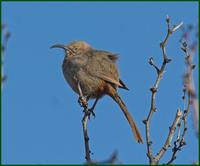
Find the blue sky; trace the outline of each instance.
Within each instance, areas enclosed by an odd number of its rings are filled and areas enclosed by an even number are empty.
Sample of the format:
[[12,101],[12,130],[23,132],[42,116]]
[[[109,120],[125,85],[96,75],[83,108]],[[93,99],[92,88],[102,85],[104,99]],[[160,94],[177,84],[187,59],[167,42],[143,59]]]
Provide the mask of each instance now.
[[[153,85],[156,75],[154,70],[148,63],[148,57],[153,56],[157,64],[161,64],[162,56],[159,44],[163,39],[166,33],[166,24],[165,20],[167,13],[170,17],[173,25],[182,21],[186,24],[196,24],[198,17],[198,2],[192,2],[75,2],[2,2],[2,21],[7,23],[11,35],[5,55],[4,70],[8,78],[4,86],[2,94],[2,162],[8,164],[69,164],[74,163],[79,164],[84,162],[84,148],[81,124],[82,110],[77,102],[78,97],[65,82],[61,68],[64,55],[63,51],[58,49],[50,50],[50,46],[57,43],[66,44],[74,40],[84,40],[97,49],[102,49],[118,53],[120,57],[118,62],[121,78],[127,85],[131,91],[119,90],[119,93],[133,116],[144,138],[145,134],[144,125],[142,121],[147,116],[150,106],[150,93],[149,88]],[[117,149],[119,161],[129,164],[136,163],[140,164],[149,163],[146,154],[146,145],[137,144],[132,135],[130,128],[117,104],[110,97],[104,97],[98,104],[96,108],[96,118],[89,121],[89,132],[91,149],[93,153],[92,158],[100,161],[106,159]],[[159,111],[154,115],[151,125],[151,135],[154,153],[158,151],[164,142],[168,132],[168,128],[174,118],[176,110],[184,106],[181,100],[182,92],[182,76],[184,69],[184,60],[179,41],[182,32],[178,30],[169,40],[166,51],[173,60],[167,67],[165,74],[158,91],[156,104]],[[180,164],[185,163],[189,164],[198,160],[198,141],[194,133],[192,122],[192,113],[188,117],[188,129],[186,137],[187,146],[178,154],[175,163]],[[168,150],[161,163],[168,161],[172,150]],[[197,68],[194,74],[196,88],[197,86]],[[197,64],[197,57],[194,58],[195,64]]]

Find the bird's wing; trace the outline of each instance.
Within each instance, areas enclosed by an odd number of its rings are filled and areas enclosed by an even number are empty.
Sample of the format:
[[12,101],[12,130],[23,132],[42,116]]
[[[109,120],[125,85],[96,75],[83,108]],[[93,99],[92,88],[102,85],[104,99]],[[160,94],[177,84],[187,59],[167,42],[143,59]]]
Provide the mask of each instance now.
[[119,86],[119,87],[124,89],[129,90],[125,83],[120,79],[119,81],[122,86]]
[[[94,51],[90,53],[93,54],[89,57],[91,57],[86,68],[87,68],[87,70],[88,74],[93,75],[91,76],[97,77],[105,81],[113,84],[119,87],[122,87],[123,89],[124,85],[123,82],[120,81],[117,66],[115,62],[117,58],[117,56],[109,52],[103,51]],[[126,89],[125,87],[124,89]]]
[[97,77],[103,79],[103,80],[111,83],[116,85],[120,88],[124,89],[129,90],[127,86],[125,84],[120,78],[119,81],[117,81],[103,74],[99,74],[98,76],[97,74]]
[[117,81],[114,79],[107,76],[102,73],[100,74],[98,74],[97,77],[104,80],[105,81],[109,82],[116,85],[120,87],[122,87],[122,86],[119,81]]

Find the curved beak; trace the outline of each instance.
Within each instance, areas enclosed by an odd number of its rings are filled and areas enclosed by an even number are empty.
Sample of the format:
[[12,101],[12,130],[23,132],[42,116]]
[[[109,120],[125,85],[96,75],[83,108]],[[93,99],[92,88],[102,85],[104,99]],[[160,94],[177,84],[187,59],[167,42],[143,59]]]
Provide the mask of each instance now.
[[56,44],[50,47],[51,48],[61,48],[65,50],[65,46],[61,44]]

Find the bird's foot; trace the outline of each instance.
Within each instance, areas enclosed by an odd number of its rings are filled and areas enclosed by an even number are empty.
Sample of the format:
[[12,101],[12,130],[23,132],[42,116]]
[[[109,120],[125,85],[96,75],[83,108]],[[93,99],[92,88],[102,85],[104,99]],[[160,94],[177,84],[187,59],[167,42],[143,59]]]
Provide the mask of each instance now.
[[90,119],[90,115],[92,115],[95,119],[96,116],[93,110],[94,109],[84,109],[83,112],[84,113],[88,116],[88,119]]
[[80,106],[85,108],[86,110],[88,106],[88,104],[86,98],[84,96],[80,96],[78,100],[78,102],[80,105]]
[[94,118],[96,117],[96,116],[93,109],[88,109],[89,114],[91,115],[91,113]]
[[85,113],[88,117],[90,120],[90,115],[92,115],[95,119],[96,116],[94,112],[94,109],[92,108],[88,108],[88,103],[86,97],[82,96],[80,96],[78,100],[78,102],[80,105],[80,106],[84,108],[83,113]]

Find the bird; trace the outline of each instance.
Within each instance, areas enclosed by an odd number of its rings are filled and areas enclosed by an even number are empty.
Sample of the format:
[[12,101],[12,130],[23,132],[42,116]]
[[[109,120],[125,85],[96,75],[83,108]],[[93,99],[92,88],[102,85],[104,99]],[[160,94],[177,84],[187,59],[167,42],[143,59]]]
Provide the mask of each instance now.
[[133,135],[138,143],[143,143],[142,137],[136,125],[136,124],[128,110],[125,104],[119,95],[117,91],[118,88],[123,88],[121,89],[129,90],[125,83],[120,79],[119,74],[118,68],[116,63],[118,58],[118,55],[108,51],[94,49],[93,47],[86,42],[81,40],[73,41],[66,45],[60,44],[55,44],[49,48],[59,48],[63,49],[65,54],[63,62],[62,67],[63,74],[65,79],[74,92],[76,92],[79,96],[79,102],[81,101],[86,103],[91,99],[95,99],[93,106],[89,110],[94,115],[93,111],[99,99],[106,95],[110,96],[120,107],[132,130]]

